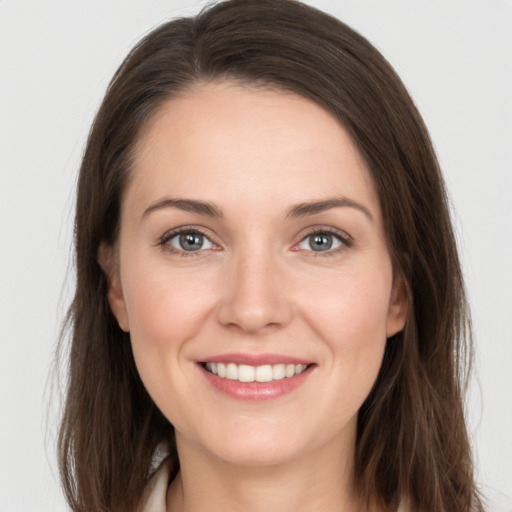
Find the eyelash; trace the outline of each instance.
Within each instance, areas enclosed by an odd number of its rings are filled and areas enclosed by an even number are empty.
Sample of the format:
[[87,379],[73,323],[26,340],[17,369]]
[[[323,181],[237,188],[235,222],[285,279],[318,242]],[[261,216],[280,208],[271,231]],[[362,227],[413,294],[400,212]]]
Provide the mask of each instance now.
[[170,245],[169,242],[174,238],[182,234],[200,235],[209,241],[214,245],[209,236],[198,228],[194,227],[184,226],[165,233],[158,241],[156,245],[157,245],[163,249],[175,254],[179,254],[183,257],[195,256],[202,251],[201,250],[195,251],[186,251],[178,249]]
[[[353,241],[349,236],[333,228],[317,228],[307,233],[294,247],[304,242],[309,238],[318,235],[326,235],[334,237],[341,245],[336,248],[323,251],[315,251],[311,250],[305,252],[310,252],[312,257],[327,257],[332,256],[342,251],[352,247]],[[196,227],[184,226],[165,233],[158,241],[156,245],[167,251],[184,256],[182,257],[196,256],[205,250],[189,251],[181,250],[174,247],[169,244],[172,239],[182,234],[200,235],[209,241],[211,244],[216,245],[206,233]]]
[[353,246],[353,240],[347,235],[334,228],[325,228],[323,227],[314,229],[301,238],[299,245],[305,241],[309,238],[318,235],[328,235],[333,237],[338,240],[342,244],[338,247],[333,249],[329,249],[324,251],[309,251],[313,257],[328,257],[336,255],[340,252],[350,248]]

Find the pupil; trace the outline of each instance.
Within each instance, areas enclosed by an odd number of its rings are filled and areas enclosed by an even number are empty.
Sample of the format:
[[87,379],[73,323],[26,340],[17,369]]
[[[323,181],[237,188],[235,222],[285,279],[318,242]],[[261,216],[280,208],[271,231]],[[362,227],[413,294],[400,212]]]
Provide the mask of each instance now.
[[329,235],[313,235],[310,240],[310,245],[311,249],[318,251],[324,251],[330,249],[332,246],[332,237]]
[[200,250],[203,244],[202,235],[190,233],[180,235],[180,244],[183,249],[187,251]]

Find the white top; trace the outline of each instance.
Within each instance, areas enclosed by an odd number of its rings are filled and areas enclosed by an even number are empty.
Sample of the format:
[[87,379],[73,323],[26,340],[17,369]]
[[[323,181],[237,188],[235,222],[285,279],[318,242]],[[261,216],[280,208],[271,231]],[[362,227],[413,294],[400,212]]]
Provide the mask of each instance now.
[[[170,465],[170,461],[166,460],[151,477],[148,482],[145,489],[142,502],[142,506],[139,510],[139,512],[166,512],[166,496],[169,483]],[[402,506],[400,506],[398,512],[407,512],[407,510]]]
[[169,484],[170,468],[170,460],[165,460],[154,474],[151,477],[146,485],[143,496],[142,505],[138,512],[166,512],[166,495]]

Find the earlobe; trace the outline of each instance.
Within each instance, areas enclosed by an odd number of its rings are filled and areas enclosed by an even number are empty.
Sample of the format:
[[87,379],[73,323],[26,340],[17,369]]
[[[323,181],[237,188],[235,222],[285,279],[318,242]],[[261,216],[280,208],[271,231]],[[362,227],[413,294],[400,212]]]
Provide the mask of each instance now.
[[117,257],[115,253],[115,248],[111,245],[101,243],[98,252],[98,262],[108,280],[108,284],[107,299],[113,314],[118,322],[120,328],[125,332],[129,332],[129,326],[127,310],[121,284],[119,268]]
[[406,282],[401,273],[397,273],[393,279],[393,285],[390,298],[386,330],[386,335],[388,339],[399,332],[404,328],[410,305],[408,289]]

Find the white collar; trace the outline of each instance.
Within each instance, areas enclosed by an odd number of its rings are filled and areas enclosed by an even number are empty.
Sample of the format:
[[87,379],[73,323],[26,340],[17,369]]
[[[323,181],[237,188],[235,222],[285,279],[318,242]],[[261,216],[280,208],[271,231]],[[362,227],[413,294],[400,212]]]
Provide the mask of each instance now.
[[157,471],[154,472],[148,481],[144,490],[142,502],[139,512],[166,512],[166,495],[169,484],[170,468],[170,458],[161,464]]

